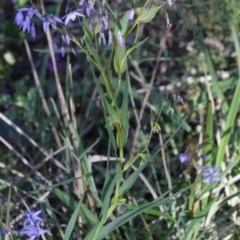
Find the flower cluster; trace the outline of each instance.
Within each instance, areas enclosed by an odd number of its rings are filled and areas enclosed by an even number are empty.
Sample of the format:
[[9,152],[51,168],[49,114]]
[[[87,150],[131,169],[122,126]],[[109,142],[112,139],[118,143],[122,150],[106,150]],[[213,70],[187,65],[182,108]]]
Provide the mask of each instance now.
[[27,235],[30,237],[29,240],[34,240],[35,238],[39,238],[40,236],[41,235],[47,232],[47,230],[40,229],[40,224],[42,221],[42,217],[41,219],[38,215],[40,214],[41,210],[35,212],[33,211],[26,213],[26,218],[23,224],[23,229],[18,232],[18,233],[20,236]]
[[221,178],[217,175],[221,172],[220,171],[216,166],[212,166],[208,167],[199,166],[198,169],[201,170],[202,170],[202,175],[203,179],[202,182],[208,183],[217,182],[221,181]]
[[[52,14],[42,14],[39,10],[34,7],[25,7],[17,9],[17,13],[15,17],[15,22],[23,32],[28,32],[34,40],[37,36],[35,24],[31,22],[31,21],[34,16],[41,20],[42,24],[43,30],[46,33],[50,25],[54,29],[58,29],[62,34],[61,54],[65,57],[65,47],[71,46],[71,36],[70,31],[71,23],[80,18],[88,18],[89,26],[89,32],[93,35],[98,34],[98,41],[99,45],[103,44],[104,45],[108,44],[108,45],[112,44],[113,40],[113,35],[110,26],[108,16],[109,16],[107,8],[105,6],[105,0],[98,6],[97,15],[95,10],[94,14],[93,12],[95,8],[94,4],[96,4],[91,0],[79,0],[79,8],[75,9],[71,9],[65,16],[61,17],[56,16]],[[116,40],[120,47],[125,47],[125,40],[122,32],[118,29],[116,36]],[[135,9],[131,9],[129,12],[129,20],[133,20],[135,13]],[[74,49],[71,47],[73,54],[76,54]],[[96,22],[96,16],[99,21]],[[105,35],[107,34],[107,41]]]
[[[215,166],[205,167],[201,165],[202,166],[198,166],[198,170],[202,171],[201,172],[202,178],[202,182],[208,183],[217,182],[221,181],[221,179],[218,174],[220,173],[220,170]],[[181,153],[179,156],[179,161],[182,163],[180,164],[185,164],[189,161],[190,157],[190,153],[188,153],[189,148],[187,148],[185,152],[186,153]],[[207,159],[207,157],[205,154],[202,156],[205,162]]]
[[62,20],[56,16],[52,14],[43,16],[38,10],[32,7],[28,8],[19,8],[15,18],[15,22],[24,33],[27,30],[31,35],[32,38],[36,38],[36,29],[34,23],[31,24],[31,20],[34,15],[40,19],[43,23],[43,29],[46,34],[47,29],[49,26],[50,24],[55,30],[57,27],[57,23],[62,24],[63,24]]

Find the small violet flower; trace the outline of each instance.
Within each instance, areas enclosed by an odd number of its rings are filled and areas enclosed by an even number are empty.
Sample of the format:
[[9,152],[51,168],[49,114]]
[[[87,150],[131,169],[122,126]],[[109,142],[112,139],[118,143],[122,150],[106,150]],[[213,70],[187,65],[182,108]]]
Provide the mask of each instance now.
[[167,0],[168,3],[171,8],[173,5],[173,4],[172,0]]
[[44,230],[39,228],[40,222],[39,222],[35,225],[37,226],[32,225],[28,225],[30,226],[25,227],[21,230],[18,232],[20,236],[27,235],[30,237],[29,240],[34,240],[35,238],[39,238],[40,236],[41,235],[47,232],[47,230]]
[[55,30],[56,28],[56,24],[58,23],[63,24],[62,20],[56,16],[52,14],[48,15],[50,16],[44,15],[46,16],[41,17],[41,19],[43,22],[43,31],[46,33],[47,30],[50,24],[51,24],[51,25]]
[[65,55],[65,49],[62,45],[61,49],[61,53],[63,58]]
[[26,213],[26,221],[25,219],[23,226],[24,224],[24,228],[25,227],[32,225],[36,225],[34,224],[39,221],[40,223],[42,220],[43,219],[38,216],[41,212],[41,210],[35,212],[33,211]]
[[125,46],[124,38],[123,38],[120,30],[118,30],[118,40],[119,44],[121,47]]
[[110,31],[109,29],[108,34],[108,44],[109,46],[112,42],[113,41],[111,29]]
[[69,13],[62,18],[63,20],[65,18],[64,24],[67,25],[71,19],[73,22],[75,20],[77,16],[84,17],[86,17],[84,15],[77,11],[73,11]]
[[80,6],[82,6],[84,4],[85,0],[80,0],[79,5]]
[[35,25],[33,22],[30,29],[31,37],[35,39],[36,37],[36,30]]
[[70,45],[70,40],[71,42],[70,38],[71,37],[67,34],[66,33],[65,38],[67,45]]
[[26,218],[23,224],[23,229],[18,232],[18,233],[20,236],[27,235],[30,237],[29,240],[34,240],[35,238],[39,238],[40,236],[41,235],[47,232],[47,230],[40,229],[40,223],[42,222],[42,218],[41,218],[38,216],[41,212],[41,210],[34,212],[36,211],[27,212],[26,214]]
[[94,5],[92,1],[93,0],[88,0],[88,4],[86,8],[86,13],[88,17],[89,17],[92,10],[94,10]]
[[15,22],[19,27],[21,24],[24,20],[24,16],[22,12],[21,11],[17,11],[19,12],[17,13],[15,18]]
[[22,31],[25,32],[27,29],[30,34],[30,18],[27,16],[26,15],[25,21],[22,22],[20,26],[21,29],[22,27]]
[[134,9],[131,9],[129,17],[129,20],[133,20],[134,19],[134,15],[135,15]]
[[215,181],[217,182],[221,181],[221,178],[217,175],[221,172],[220,171],[216,166],[212,166],[208,167],[199,166],[198,169],[201,170],[202,170],[202,175],[203,179],[202,182],[209,183],[211,183]]
[[183,153],[179,155],[179,159],[182,164],[186,163],[188,160],[190,156],[188,155],[190,154],[185,153]]

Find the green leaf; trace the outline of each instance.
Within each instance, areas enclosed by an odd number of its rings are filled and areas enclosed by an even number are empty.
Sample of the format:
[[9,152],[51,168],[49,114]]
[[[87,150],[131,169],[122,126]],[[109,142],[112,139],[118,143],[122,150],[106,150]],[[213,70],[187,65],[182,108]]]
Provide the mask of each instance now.
[[116,72],[120,77],[124,71],[125,72],[127,67],[126,56],[126,48],[125,46],[121,46],[117,45],[116,48],[114,58],[114,68]]
[[99,234],[96,239],[99,240],[103,239],[103,238],[116,229],[132,219],[140,214],[146,210],[153,207],[158,206],[161,204],[164,204],[169,203],[169,199],[163,199],[164,196],[169,193],[169,191],[158,198],[142,207],[140,207],[137,209],[129,212],[118,218],[114,220],[110,223],[105,226],[100,230]]
[[128,27],[128,23],[129,19],[130,11],[127,11],[121,19],[119,23],[121,23],[115,27],[114,33],[117,39],[117,34],[118,30],[120,30],[122,35],[123,36],[126,32]]
[[[159,211],[160,210],[154,209],[146,209],[148,210],[144,210],[143,213],[160,217],[164,217],[164,218],[168,219],[174,223],[178,222],[175,220],[177,219],[175,219],[171,216],[170,215]],[[125,206],[132,210],[135,210],[139,208],[140,207],[142,206],[138,205],[140,206],[126,205],[125,203]],[[144,205],[145,207],[145,204]]]
[[121,110],[121,123],[122,125],[121,134],[123,146],[124,146],[127,141],[128,137],[129,126],[129,122],[128,105],[128,93],[129,95],[128,86],[129,76],[127,72],[127,81],[123,82],[122,81],[122,85],[124,85],[124,95]]
[[233,131],[235,121],[239,107],[240,103],[240,54],[240,48],[237,33],[234,26],[232,24],[231,29],[233,38],[237,55],[238,63],[239,78],[238,81],[232,100],[230,108],[227,115],[227,118],[224,132],[222,136],[220,145],[218,149],[216,161],[216,165],[219,167],[224,157],[225,151],[231,135]]
[[141,13],[138,17],[136,21],[137,22],[141,23],[141,22],[145,23],[150,21],[154,18],[156,14],[159,10],[161,7],[162,9],[163,3],[162,5],[155,7],[153,7],[148,10],[145,10],[145,12],[143,8],[141,12]]
[[85,38],[86,38],[90,41],[94,40],[93,39],[93,35],[89,28],[89,24],[87,20],[85,19],[87,18],[83,18],[83,27]]
[[143,170],[149,163],[149,161],[147,161],[143,164],[133,173],[132,174],[123,184],[120,188],[119,192],[119,196],[123,196],[123,194],[129,190],[135,182],[136,180],[139,176],[139,175]]
[[207,113],[206,130],[206,134],[204,148],[204,153],[207,154],[208,158],[209,165],[211,165],[212,160],[213,138],[213,117],[212,106],[212,102],[210,101],[208,101],[207,106]]
[[[62,203],[63,203],[67,206],[72,210],[74,210],[76,209],[78,204],[76,200],[75,200],[70,196],[61,190],[57,188],[53,189],[54,194],[60,199]],[[78,214],[78,215],[82,217],[84,221],[86,221],[93,226],[98,220],[84,204],[81,204]]]
[[85,193],[84,193],[75,210],[67,226],[64,236],[63,240],[68,240],[70,237],[75,225],[75,223],[77,219],[81,204],[82,204],[82,201],[84,197]]

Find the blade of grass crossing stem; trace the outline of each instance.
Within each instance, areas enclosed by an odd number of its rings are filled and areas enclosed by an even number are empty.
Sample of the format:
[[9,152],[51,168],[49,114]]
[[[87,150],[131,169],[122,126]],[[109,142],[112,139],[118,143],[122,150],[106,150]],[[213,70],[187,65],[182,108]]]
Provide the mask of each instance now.
[[124,224],[137,216],[144,211],[148,209],[153,207],[158,206],[161,204],[169,204],[170,201],[169,198],[163,199],[163,197],[167,196],[165,195],[170,193],[169,192],[167,192],[160,197],[142,207],[140,207],[137,209],[129,212],[112,221],[112,222],[103,227],[99,233],[96,239],[99,240],[103,239],[103,238],[116,229]]
[[227,117],[225,129],[222,135],[221,141],[220,145],[218,149],[216,161],[216,166],[220,166],[222,161],[224,157],[226,147],[228,144],[230,137],[232,133],[234,124],[238,110],[240,102],[240,49],[238,37],[235,29],[234,25],[231,25],[231,29],[234,43],[237,55],[238,64],[239,76],[239,77],[232,100],[230,108]]
[[141,165],[127,180],[123,183],[119,190],[119,196],[121,196],[130,189],[135,182],[136,180],[139,176],[139,175],[143,170],[149,163],[149,161],[147,161]]
[[212,102],[210,101],[208,101],[207,106],[207,113],[206,130],[205,142],[204,147],[205,149],[204,153],[207,154],[208,158],[208,162],[210,166],[212,162],[212,158],[213,140],[213,117],[212,106]]
[[[67,194],[61,190],[57,188],[56,188],[54,189],[53,190],[54,194],[60,199],[62,203],[63,203],[72,210],[75,210],[77,206],[77,201]],[[78,215],[80,216],[87,222],[91,225],[93,226],[98,220],[87,207],[83,204],[81,204]]]
[[79,216],[79,210],[82,203],[83,197],[84,199],[85,192],[84,192],[81,199],[80,200],[69,222],[68,223],[65,233],[63,240],[68,240],[70,237],[74,228],[75,224],[76,221],[78,216]]

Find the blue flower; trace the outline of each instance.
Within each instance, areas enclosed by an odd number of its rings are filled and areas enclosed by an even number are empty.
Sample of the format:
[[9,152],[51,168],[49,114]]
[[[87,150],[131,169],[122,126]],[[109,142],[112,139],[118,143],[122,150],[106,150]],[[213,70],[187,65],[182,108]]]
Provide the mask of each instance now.
[[75,20],[77,16],[84,17],[85,17],[85,16],[76,10],[77,11],[73,11],[69,13],[62,18],[63,20],[65,18],[64,24],[67,25],[71,19],[73,22]]
[[92,10],[94,10],[94,2],[93,4],[92,0],[88,0],[88,3],[86,9],[86,13],[88,17],[89,17]]
[[35,39],[36,37],[36,29],[34,24],[33,22],[30,29],[31,37]]
[[188,155],[190,154],[185,153],[183,153],[179,155],[179,159],[182,164],[186,163],[188,160],[190,156]]
[[70,45],[71,40],[69,35],[67,33],[66,35],[62,35],[62,38],[63,42],[67,44],[68,45]]
[[131,9],[129,16],[129,20],[133,20],[134,18],[135,13],[134,9]]
[[113,41],[111,29],[110,31],[109,29],[108,34],[108,44],[109,46],[112,42]]
[[211,183],[215,181],[217,182],[221,181],[221,178],[217,175],[221,172],[220,171],[216,166],[205,167],[199,166],[198,170],[202,170],[202,175],[203,179],[202,182],[209,183]]
[[125,42],[120,30],[118,30],[118,40],[119,44],[121,47],[125,46]]
[[24,20],[24,16],[22,12],[21,11],[17,11],[19,12],[17,13],[15,18],[15,22],[18,26],[21,25],[21,24]]
[[39,238],[40,236],[41,235],[47,232],[47,230],[40,229],[39,224],[40,226],[40,222],[39,222],[35,225],[30,225],[26,227],[25,227],[21,230],[18,232],[20,236],[27,235],[30,237],[29,240],[34,240],[35,238]]
[[31,225],[35,225],[37,222],[41,222],[42,220],[43,219],[38,216],[41,212],[41,210],[37,211],[36,212],[34,211],[28,212],[26,213],[26,217],[27,217],[23,224],[25,228],[26,227]]
[[61,49],[61,53],[63,58],[65,55],[65,49],[62,45]]
[[42,218],[41,218],[38,216],[41,212],[41,210],[40,210],[35,212],[36,211],[27,212],[26,215],[26,219],[23,224],[23,229],[19,231],[18,232],[18,233],[20,236],[27,235],[30,237],[29,240],[34,240],[35,238],[39,238],[40,236],[41,235],[47,232],[47,230],[40,229],[40,223],[42,222]]

